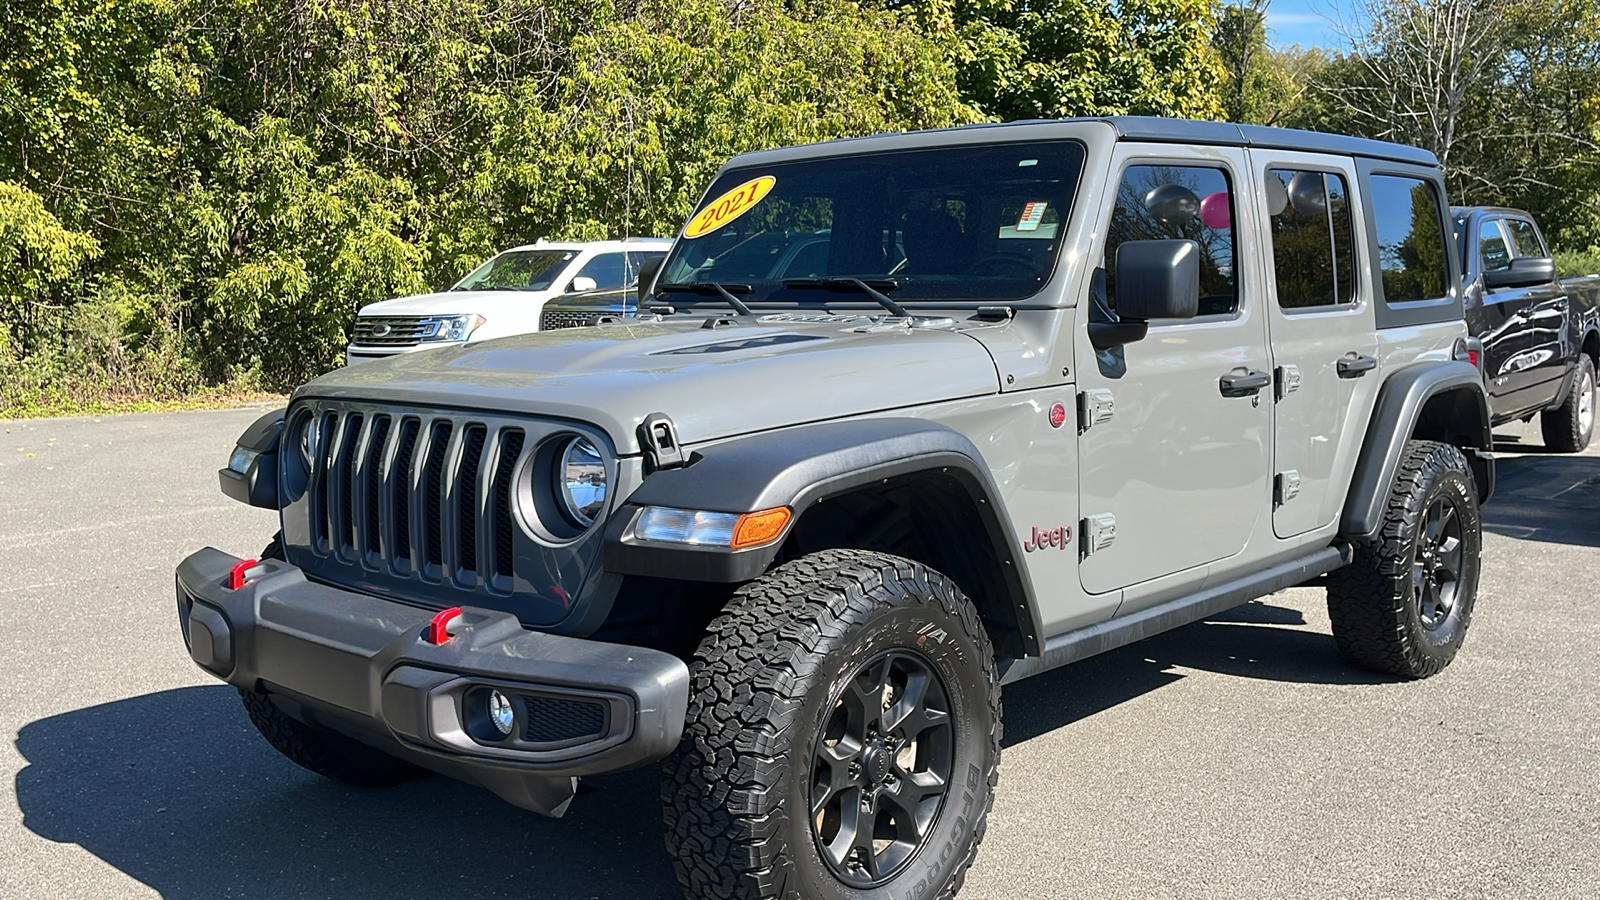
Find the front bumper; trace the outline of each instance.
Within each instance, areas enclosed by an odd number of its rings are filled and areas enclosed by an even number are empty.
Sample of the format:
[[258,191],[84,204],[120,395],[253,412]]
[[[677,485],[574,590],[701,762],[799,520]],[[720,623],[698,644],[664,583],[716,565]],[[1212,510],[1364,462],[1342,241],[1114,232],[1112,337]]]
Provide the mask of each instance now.
[[[240,560],[209,547],[186,558],[177,569],[177,609],[191,657],[206,671],[244,690],[266,690],[289,715],[346,734],[447,775],[485,786],[511,803],[549,815],[561,815],[574,792],[577,776],[630,769],[658,760],[675,748],[682,732],[688,697],[688,670],[680,659],[659,651],[528,631],[509,613],[467,607],[440,645],[425,639],[434,612],[308,581],[299,569],[279,560],[264,560],[247,573],[251,578],[236,591],[228,587],[229,572]],[[510,697],[518,713],[511,736],[502,737],[488,725],[479,707],[491,688]]]

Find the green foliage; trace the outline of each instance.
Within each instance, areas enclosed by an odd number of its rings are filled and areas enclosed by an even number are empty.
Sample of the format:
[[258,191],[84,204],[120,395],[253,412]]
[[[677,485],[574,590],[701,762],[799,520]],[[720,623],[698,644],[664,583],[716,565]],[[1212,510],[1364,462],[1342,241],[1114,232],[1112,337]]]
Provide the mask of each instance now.
[[1224,77],[1219,90],[1225,116],[1230,122],[1276,125],[1284,114],[1296,86],[1291,71],[1267,44],[1266,11],[1269,0],[1238,0],[1218,7],[1211,43]]
[[1585,250],[1555,250],[1554,257],[1558,272],[1563,277],[1583,277],[1591,275],[1600,275],[1600,246],[1593,246]]
[[1558,244],[1584,246],[1600,243],[1600,0],[1358,0],[1357,6],[1370,25],[1350,54],[1337,55],[1312,68],[1308,88],[1285,121],[1303,127],[1394,140],[1430,149],[1442,160],[1452,202],[1465,205],[1505,205],[1531,210]]
[[1222,113],[1217,87],[1222,73],[1207,43],[1214,23],[1212,0],[879,0],[934,37],[955,39],[951,50],[962,97],[994,120],[1127,114],[1217,119]]
[[365,303],[450,282],[495,250],[541,237],[589,238],[675,232],[717,166],[739,151],[867,133],[958,124],[977,117],[958,94],[949,45],[891,13],[840,0],[773,0],[732,7],[718,0],[636,0],[290,0],[16,0],[0,8],[0,258],[0,408],[110,392],[175,397],[208,384],[285,389],[336,364],[352,314]]

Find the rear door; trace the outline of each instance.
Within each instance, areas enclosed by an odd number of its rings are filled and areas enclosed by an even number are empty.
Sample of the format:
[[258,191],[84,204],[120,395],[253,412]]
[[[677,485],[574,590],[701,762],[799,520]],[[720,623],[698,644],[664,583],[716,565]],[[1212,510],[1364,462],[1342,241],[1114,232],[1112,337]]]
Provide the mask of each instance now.
[[[1218,147],[1186,155],[1177,147],[1121,144],[1114,157],[1111,175],[1115,190],[1098,223],[1106,240],[1091,264],[1099,267],[1090,296],[1079,304],[1076,332],[1081,417],[1079,494],[1087,553],[1079,572],[1086,592],[1100,594],[1182,572],[1195,579],[1204,578],[1207,564],[1241,553],[1262,521],[1268,505],[1271,398],[1265,324],[1256,278],[1236,263],[1235,248],[1255,245],[1249,198],[1238,191],[1249,179],[1244,151]],[[1191,320],[1153,321],[1145,339],[1099,352],[1088,342],[1087,323],[1116,320],[1116,249],[1127,240],[1191,239],[1201,247],[1201,315]],[[1264,379],[1260,389],[1223,391],[1223,376]]]
[[1357,248],[1365,246],[1364,217],[1359,214],[1354,164],[1336,157],[1278,151],[1252,151],[1253,181],[1261,198],[1262,264],[1266,269],[1267,312],[1274,371],[1273,528],[1279,538],[1292,537],[1335,522],[1344,499],[1342,490],[1354,468],[1359,443],[1343,439],[1355,424],[1365,426],[1381,383],[1372,294],[1359,273]]

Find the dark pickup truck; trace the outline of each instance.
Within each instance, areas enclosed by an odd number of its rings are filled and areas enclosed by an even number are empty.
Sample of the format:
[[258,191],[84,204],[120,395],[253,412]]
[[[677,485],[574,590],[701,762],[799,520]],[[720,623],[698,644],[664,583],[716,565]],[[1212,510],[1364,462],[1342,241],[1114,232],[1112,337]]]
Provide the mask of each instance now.
[[1577,453],[1587,446],[1594,430],[1596,369],[1600,367],[1600,276],[1560,279],[1539,227],[1526,211],[1497,207],[1465,207],[1452,210],[1465,276],[1465,315],[1471,334],[1483,340],[1483,368],[1494,425],[1515,420],[1529,421],[1538,413],[1545,444],[1552,450]]

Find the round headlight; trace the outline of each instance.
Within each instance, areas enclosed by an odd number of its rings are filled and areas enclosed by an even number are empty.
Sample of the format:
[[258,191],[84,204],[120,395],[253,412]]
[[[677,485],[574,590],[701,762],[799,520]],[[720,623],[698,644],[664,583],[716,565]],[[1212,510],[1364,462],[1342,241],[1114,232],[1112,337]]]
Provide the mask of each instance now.
[[317,449],[318,431],[315,417],[305,416],[300,423],[297,441],[300,456],[308,474],[312,470]]
[[585,528],[592,526],[604,506],[607,493],[606,471],[600,452],[588,438],[576,437],[569,441],[562,453],[557,471],[558,491],[565,511],[576,525]]

